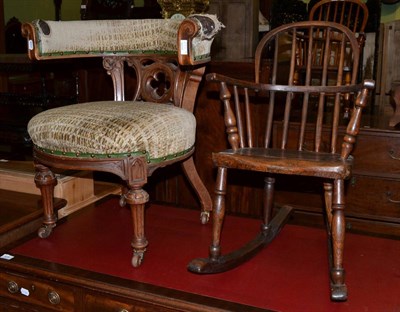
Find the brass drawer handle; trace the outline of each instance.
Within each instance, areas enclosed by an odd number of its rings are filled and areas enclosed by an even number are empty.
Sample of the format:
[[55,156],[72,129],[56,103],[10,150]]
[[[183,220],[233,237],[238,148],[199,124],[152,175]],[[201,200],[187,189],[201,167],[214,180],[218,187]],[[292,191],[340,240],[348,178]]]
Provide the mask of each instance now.
[[60,303],[61,299],[59,295],[56,291],[52,291],[48,293],[48,299],[51,304],[56,305]]
[[389,150],[389,155],[392,159],[396,160],[400,160],[400,157],[396,157],[395,155],[395,151],[393,150]]
[[19,291],[19,287],[17,283],[14,281],[10,281],[8,282],[8,286],[7,288],[9,292],[13,294],[18,292]]
[[392,196],[392,192],[388,191],[387,193],[386,191],[387,200],[392,203],[396,204],[400,204],[400,200],[395,200],[391,198]]

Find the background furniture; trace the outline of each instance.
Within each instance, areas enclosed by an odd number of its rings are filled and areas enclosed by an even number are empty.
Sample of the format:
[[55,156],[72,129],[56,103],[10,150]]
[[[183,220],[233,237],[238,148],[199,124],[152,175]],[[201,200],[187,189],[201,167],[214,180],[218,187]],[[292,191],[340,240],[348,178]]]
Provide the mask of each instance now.
[[[60,219],[110,194],[121,194],[121,188],[120,184],[109,183],[101,181],[96,181],[93,177],[93,173],[89,171],[80,171],[76,172],[70,171],[60,171],[56,173],[58,183],[55,187],[54,192],[54,197],[66,200],[66,204],[61,208],[57,210],[58,219]],[[40,191],[36,186],[34,182],[35,171],[32,161],[7,161],[0,162],[0,190],[6,190],[31,194],[40,195]]]
[[[0,189],[0,249],[36,231],[42,222],[43,210],[41,206],[41,197],[38,195]],[[56,198],[54,204],[57,209],[62,208],[66,203],[64,199]]]
[[[311,9],[309,15],[309,20],[315,20],[335,22],[344,25],[354,32],[359,44],[360,50],[359,80],[361,80],[363,73],[363,64],[362,62],[365,43],[365,30],[367,25],[369,14],[367,6],[359,0],[323,0],[314,4]],[[348,103],[345,112],[345,118],[348,118],[350,108]],[[351,59],[346,59],[346,67],[351,66]],[[349,81],[348,73],[347,72],[343,80]],[[368,78],[373,78],[372,76]]]
[[389,122],[389,126],[394,127],[398,125],[400,121],[400,81],[398,80],[392,82],[391,94],[394,102],[394,113]]
[[[136,20],[58,22],[40,20],[24,24],[23,32],[29,43],[29,57],[36,60],[76,57],[103,57],[103,65],[112,78],[114,85],[114,101],[104,101],[73,105],[46,111],[33,117],[29,122],[28,131],[34,144],[34,156],[36,172],[35,181],[43,197],[44,214],[43,225],[39,232],[40,237],[47,237],[55,226],[57,218],[53,210],[52,200],[56,178],[49,168],[101,171],[115,174],[127,184],[120,203],[130,205],[132,213],[133,231],[132,246],[134,250],[131,264],[137,268],[141,263],[148,243],[144,233],[144,209],[149,197],[143,186],[156,169],[181,161],[184,170],[199,197],[202,207],[202,222],[207,222],[211,205],[209,195],[198,175],[191,156],[194,150],[195,130],[195,121],[192,113],[198,86],[204,71],[204,64],[210,60],[209,53],[213,39],[221,27],[217,19],[209,15],[198,16],[183,21],[174,19]],[[131,101],[125,101],[125,66],[134,69],[136,86]],[[108,33],[109,39],[104,39],[104,33]],[[134,31],[136,40],[131,40]],[[61,42],[56,39],[64,37]]]
[[81,20],[88,20],[117,19],[127,19],[132,17],[132,13],[134,6],[133,0],[110,1],[88,0],[82,0],[81,7]]
[[367,25],[369,14],[366,4],[358,0],[321,0],[313,5],[310,11],[309,16],[309,20],[329,21],[338,23],[347,26],[356,36],[361,50],[364,47],[365,35],[364,31]]
[[[343,257],[345,230],[345,192],[344,181],[350,177],[353,159],[351,155],[360,126],[362,110],[367,105],[368,95],[374,87],[374,81],[365,81],[362,85],[356,84],[360,53],[356,36],[346,27],[336,23],[316,21],[309,21],[283,25],[270,31],[259,43],[255,56],[255,82],[240,80],[217,74],[207,74],[207,80],[219,83],[221,100],[224,108],[225,131],[231,149],[214,153],[212,158],[217,170],[213,216],[213,236],[208,259],[195,259],[187,266],[192,272],[204,274],[222,272],[233,268],[247,260],[264,246],[269,244],[276,236],[292,211],[292,207],[282,206],[274,216],[273,211],[275,204],[274,198],[275,176],[285,175],[287,181],[292,175],[297,178],[300,185],[308,182],[303,177],[318,178],[324,191],[326,220],[328,230],[331,288],[331,299],[337,301],[347,300],[347,292],[343,262]],[[263,199],[264,209],[261,231],[258,236],[240,248],[223,255],[221,250],[222,230],[226,210],[225,201],[230,172],[237,170],[257,172],[265,174]],[[356,98],[350,121],[342,138],[338,136],[338,128],[340,121],[340,112],[343,108],[343,99],[351,92]],[[305,79],[295,83],[296,59],[300,45],[305,61]],[[295,145],[288,145],[288,135],[290,122],[299,122]],[[343,80],[346,64],[344,55],[349,55],[353,62],[350,67],[352,80],[347,85]],[[266,58],[272,57],[269,77],[261,77],[262,65]],[[330,71],[332,51],[339,54],[335,78]],[[320,79],[314,80],[314,58],[321,58]],[[273,126],[274,119],[281,120],[282,132],[278,136]],[[313,144],[305,145],[306,129],[313,138]],[[328,144],[322,139],[326,135]]]
[[26,54],[2,54],[0,57],[0,78],[4,81],[3,88],[0,92],[0,158],[19,160],[31,159],[32,151],[32,147],[30,139],[27,133],[26,126],[30,118],[39,112],[51,108],[75,103],[79,97],[78,74],[80,70],[76,69],[75,64],[69,61],[61,62],[53,62],[41,64],[35,63],[29,60]]
[[259,14],[260,0],[235,0],[231,1],[217,0],[211,0],[207,13],[215,14],[219,17],[221,21],[226,27],[219,37],[217,37],[212,51],[214,60],[233,60],[237,61],[252,58],[259,39]]
[[400,47],[399,45],[400,39],[400,21],[393,21],[393,22],[382,24],[380,30],[379,58],[378,65],[376,99],[377,104],[379,109],[376,112],[376,114],[389,116],[393,115],[394,109],[394,104],[391,97],[392,85],[393,82],[400,80],[400,58],[397,52]]

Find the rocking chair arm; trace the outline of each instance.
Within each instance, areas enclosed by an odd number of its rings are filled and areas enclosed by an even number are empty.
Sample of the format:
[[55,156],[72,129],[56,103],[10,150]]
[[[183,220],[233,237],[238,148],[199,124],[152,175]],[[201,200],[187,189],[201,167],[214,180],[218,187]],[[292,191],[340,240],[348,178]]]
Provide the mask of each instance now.
[[328,85],[326,86],[319,86],[289,85],[268,84],[264,83],[255,83],[255,82],[237,79],[215,73],[211,73],[206,75],[206,80],[212,82],[223,82],[229,85],[235,85],[242,88],[246,88],[261,91],[293,92],[304,93],[308,92],[309,94],[323,92],[327,94],[344,93],[356,93],[363,87],[370,89],[374,84],[373,80],[367,80],[362,84],[345,85],[337,86]]
[[358,94],[355,103],[351,118],[346,130],[346,133],[343,139],[342,149],[341,156],[343,159],[347,159],[351,153],[353,148],[356,141],[356,137],[358,133],[360,128],[362,111],[367,104],[368,95],[370,91],[374,89],[375,85],[374,80],[365,79],[363,83],[363,86],[361,90]]

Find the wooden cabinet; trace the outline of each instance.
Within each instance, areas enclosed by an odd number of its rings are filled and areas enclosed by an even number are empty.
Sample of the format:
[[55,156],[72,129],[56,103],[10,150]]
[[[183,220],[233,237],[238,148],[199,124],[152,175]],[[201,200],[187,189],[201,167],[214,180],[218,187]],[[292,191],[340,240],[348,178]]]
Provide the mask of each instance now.
[[59,311],[114,312],[170,312],[174,311],[193,312],[241,311],[256,312],[266,311],[264,309],[171,289],[97,273],[21,256],[17,256],[9,261],[0,258],[0,312],[8,311]]
[[[12,301],[14,306],[27,309],[27,311],[35,311],[44,309],[47,311],[100,311],[104,312],[113,311],[156,311],[153,306],[149,303],[143,303],[117,296],[89,290],[81,287],[47,279],[37,278],[28,274],[23,275],[5,272],[0,272],[0,296],[8,300]],[[157,311],[172,311],[169,309],[159,308]]]
[[[347,217],[347,229],[357,232],[392,235],[400,237],[400,131],[364,127],[360,132],[353,154],[354,158],[353,175],[351,179],[346,182],[346,204],[345,213]],[[282,204],[290,204],[296,206],[298,214],[322,214],[324,202],[322,197],[323,191],[321,180],[311,179],[300,187],[301,192],[291,187],[284,187],[279,190],[275,199]],[[292,124],[289,131],[289,145],[299,130],[297,124]],[[313,145],[313,138],[306,133],[305,145]],[[280,136],[280,123],[275,123],[275,135]],[[325,144],[329,144],[328,132],[324,139]],[[285,186],[284,178],[277,181]],[[344,127],[340,131],[344,133]]]
[[74,292],[74,288],[32,277],[26,278],[26,276],[22,276],[15,274],[3,272],[0,272],[0,283],[2,286],[0,289],[0,296],[11,299],[28,303],[38,308],[44,308],[59,311],[73,311],[74,309],[76,299]]

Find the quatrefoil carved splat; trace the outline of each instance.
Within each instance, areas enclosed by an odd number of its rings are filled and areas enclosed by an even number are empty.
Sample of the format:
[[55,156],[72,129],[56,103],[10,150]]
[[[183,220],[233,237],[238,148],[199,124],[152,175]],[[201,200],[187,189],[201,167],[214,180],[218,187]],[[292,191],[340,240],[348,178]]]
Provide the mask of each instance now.
[[174,93],[174,84],[177,67],[174,63],[168,62],[146,62],[142,64],[142,71],[140,79],[141,83],[141,98],[146,101],[156,102],[159,103],[172,102]]

